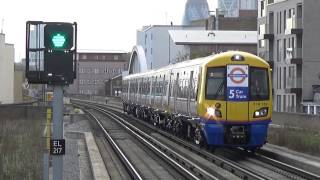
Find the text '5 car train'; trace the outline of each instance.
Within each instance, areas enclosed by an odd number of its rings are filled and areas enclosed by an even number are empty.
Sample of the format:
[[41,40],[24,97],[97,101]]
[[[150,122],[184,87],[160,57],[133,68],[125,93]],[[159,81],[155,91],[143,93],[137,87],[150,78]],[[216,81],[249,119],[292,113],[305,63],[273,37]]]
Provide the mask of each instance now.
[[271,121],[272,111],[272,100],[271,69],[267,62],[256,56],[245,52],[235,51],[230,51],[224,53],[182,62],[167,66],[159,69],[141,73],[129,75],[123,78],[123,88],[122,95],[124,111],[137,117],[151,122],[160,127],[185,138],[193,140],[196,144],[204,144],[215,147],[242,147],[249,150],[254,150],[261,147],[266,142],[268,126]]

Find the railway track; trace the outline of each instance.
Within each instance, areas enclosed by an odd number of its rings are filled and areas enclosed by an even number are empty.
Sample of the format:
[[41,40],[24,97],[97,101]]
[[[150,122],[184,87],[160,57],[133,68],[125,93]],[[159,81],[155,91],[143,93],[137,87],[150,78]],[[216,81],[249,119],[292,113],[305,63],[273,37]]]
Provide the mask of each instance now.
[[[221,179],[225,179],[222,177],[216,177],[216,175],[203,169],[194,163],[180,155],[170,148],[166,146],[152,137],[128,123],[122,118],[101,108],[90,105],[90,108],[100,112],[107,116],[111,119],[115,121],[127,131],[153,152],[173,168],[183,177],[177,179],[214,179],[212,180]],[[99,118],[90,110],[85,111],[93,117],[103,131],[109,142],[111,142],[112,146],[117,152],[118,155],[120,156],[123,163],[126,164],[126,168],[128,169],[129,173],[133,179],[143,179],[146,177],[142,174],[147,174],[141,171],[135,167],[135,162],[131,162],[130,158],[126,156],[126,153],[118,146],[116,142],[112,137],[107,131],[105,127]],[[176,179],[176,176],[171,178],[165,178],[168,179]],[[89,106],[82,104],[77,104],[80,106]],[[160,175],[157,179],[161,179]]]
[[[158,128],[156,128],[152,125],[143,121],[135,119],[136,120],[127,120],[134,124],[140,128],[147,127],[151,129],[151,131],[159,133],[162,136],[169,139],[173,141],[177,144],[199,155],[220,167],[243,179],[320,179],[320,176],[281,162],[275,160],[260,154],[253,155],[239,150],[224,150],[225,152],[220,153],[218,152],[214,154],[208,151],[175,136]],[[100,108],[108,108],[108,110],[115,113],[119,112],[119,108],[114,106],[106,106],[99,104]],[[124,118],[126,115],[122,114],[118,115]]]

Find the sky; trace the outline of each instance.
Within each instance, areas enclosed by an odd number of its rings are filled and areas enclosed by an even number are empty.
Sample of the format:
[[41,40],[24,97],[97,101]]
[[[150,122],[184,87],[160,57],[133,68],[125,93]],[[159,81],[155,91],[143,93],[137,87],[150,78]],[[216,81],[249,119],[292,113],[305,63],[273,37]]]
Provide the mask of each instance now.
[[[25,57],[25,31],[26,21],[30,20],[35,21],[77,22],[78,26],[78,50],[85,49],[110,50],[122,50],[130,53],[136,42],[136,30],[140,29],[144,26],[149,25],[161,25],[168,24],[172,21],[174,25],[181,25],[185,4],[187,0],[92,0],[88,1],[82,0],[1,0],[0,7],[0,29],[2,26],[2,20],[4,20],[3,32],[6,36],[6,43],[10,43],[15,45],[15,61],[17,62]],[[207,0],[211,11],[216,5],[216,0]]]

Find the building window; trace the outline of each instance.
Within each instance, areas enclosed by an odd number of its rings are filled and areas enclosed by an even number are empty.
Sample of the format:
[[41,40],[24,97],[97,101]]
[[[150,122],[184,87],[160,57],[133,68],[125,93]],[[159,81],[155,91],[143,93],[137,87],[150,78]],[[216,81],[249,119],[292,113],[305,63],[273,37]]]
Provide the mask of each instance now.
[[279,75],[279,68],[276,68],[276,78],[277,82],[276,80],[277,84],[276,87],[278,91],[279,88],[279,80],[280,82]]
[[283,84],[284,88],[285,90],[287,86],[287,71],[286,73],[287,69],[288,68],[284,67],[283,73],[284,75],[283,76],[284,82],[284,86]]
[[265,40],[259,40],[259,48],[261,48],[265,47]]
[[279,85],[279,89],[282,89],[282,82],[281,84],[282,80],[282,69],[283,68],[279,67],[279,80],[278,78]]
[[83,54],[82,56],[81,54],[81,59],[85,59],[83,60],[87,59],[87,55]]
[[277,12],[277,34],[279,34],[279,12]]
[[145,45],[147,42],[147,34],[145,34]]
[[281,110],[281,95],[277,95],[277,105],[276,109],[279,113]]
[[282,12],[280,12],[279,19],[279,32],[281,35],[282,29]]
[[118,60],[119,58],[119,56],[118,55],[114,55],[114,60]]
[[286,39],[284,39],[283,42],[283,48],[284,58],[286,61],[287,54],[286,56],[287,53],[286,42],[287,44]]
[[97,68],[95,68],[94,71],[95,74],[98,74],[99,73],[99,69]]
[[261,9],[260,14],[261,12],[260,17],[264,17],[264,12],[265,10],[264,5],[264,1],[261,1]]
[[284,17],[284,30],[286,30],[286,21],[287,19],[286,14],[286,10],[285,10],[283,15]]
[[281,40],[277,40],[277,48],[276,46],[277,52],[277,61],[280,62],[281,60],[281,49],[280,51],[281,47]]
[[286,99],[286,95],[283,95],[283,111],[286,112],[287,110],[287,104]]

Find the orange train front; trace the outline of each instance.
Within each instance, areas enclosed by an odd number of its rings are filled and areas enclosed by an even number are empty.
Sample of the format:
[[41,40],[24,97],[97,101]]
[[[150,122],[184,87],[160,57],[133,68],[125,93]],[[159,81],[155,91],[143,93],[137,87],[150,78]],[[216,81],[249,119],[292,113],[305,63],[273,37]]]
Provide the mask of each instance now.
[[254,150],[262,146],[266,141],[268,126],[271,121],[272,109],[272,99],[271,70],[268,64],[262,59],[254,55],[248,53],[237,51],[231,51],[220,54],[183,62],[172,65],[144,73],[130,75],[123,78],[123,99],[124,111],[146,120],[150,121],[154,124],[174,133],[193,140],[198,144],[206,144],[217,147],[219,146],[230,147],[242,147],[247,149]]

